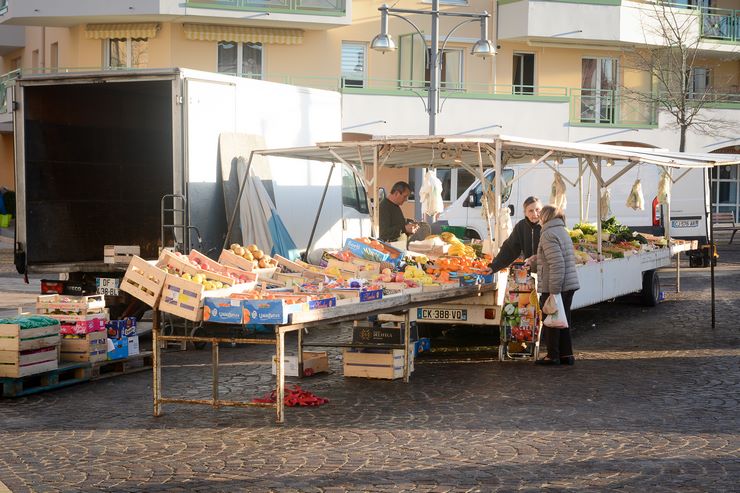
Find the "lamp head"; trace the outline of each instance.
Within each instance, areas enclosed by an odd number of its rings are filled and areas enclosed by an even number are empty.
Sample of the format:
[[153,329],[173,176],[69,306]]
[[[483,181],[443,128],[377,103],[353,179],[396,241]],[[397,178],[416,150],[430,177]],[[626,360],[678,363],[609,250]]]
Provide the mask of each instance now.
[[390,34],[382,33],[375,36],[372,41],[370,47],[374,50],[379,51],[383,53],[390,51],[392,52],[396,50],[396,46]]
[[488,22],[489,14],[484,11],[480,18],[481,33],[480,38],[474,45],[471,51],[472,55],[481,57],[492,56],[496,55],[496,47],[494,43],[488,39]]

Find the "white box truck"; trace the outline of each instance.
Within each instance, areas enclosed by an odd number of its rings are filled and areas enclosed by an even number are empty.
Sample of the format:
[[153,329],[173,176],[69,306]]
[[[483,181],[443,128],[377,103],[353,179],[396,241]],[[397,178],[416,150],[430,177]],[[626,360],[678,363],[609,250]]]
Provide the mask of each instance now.
[[[15,261],[18,272],[63,273],[85,273],[85,277],[105,276],[121,268],[103,263],[103,245],[139,245],[143,258],[156,258],[160,248],[178,240],[184,250],[198,248],[217,257],[226,239],[227,213],[235,204],[225,204],[223,182],[235,179],[223,176],[219,165],[220,139],[223,134],[254,136],[268,147],[296,146],[341,139],[341,101],[338,93],[177,68],[173,69],[45,74],[19,77],[10,88],[15,134],[17,211]],[[325,164],[305,162],[287,169],[276,158],[265,185],[299,249],[306,246],[318,204],[327,181],[329,168]],[[366,196],[351,171],[333,173],[313,247],[340,247],[345,238],[369,234]],[[162,197],[174,194],[186,198],[185,212],[162,212]],[[164,209],[182,208],[180,200],[166,201]],[[179,224],[178,228],[165,227],[162,239],[162,224]],[[355,194],[355,203],[345,199]]]

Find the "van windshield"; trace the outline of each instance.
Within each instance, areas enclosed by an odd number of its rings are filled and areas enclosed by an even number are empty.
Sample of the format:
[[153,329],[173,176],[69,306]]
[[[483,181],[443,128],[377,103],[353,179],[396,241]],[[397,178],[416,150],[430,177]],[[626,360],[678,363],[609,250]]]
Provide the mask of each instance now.
[[[502,170],[504,181],[506,185],[502,195],[502,202],[507,202],[510,196],[512,187],[511,184],[514,177],[514,170],[507,168]],[[482,197],[483,193],[482,188],[480,181],[470,193],[475,195],[475,206],[477,207],[482,205]],[[485,178],[487,186],[491,186],[491,190],[494,190],[491,184],[496,172],[492,171],[486,174]]]

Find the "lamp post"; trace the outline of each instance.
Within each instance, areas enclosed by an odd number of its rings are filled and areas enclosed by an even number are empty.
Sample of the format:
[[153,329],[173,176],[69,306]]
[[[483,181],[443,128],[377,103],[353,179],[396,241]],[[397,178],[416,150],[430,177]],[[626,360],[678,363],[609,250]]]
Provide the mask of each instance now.
[[[381,24],[380,33],[373,38],[370,47],[375,50],[383,53],[396,50],[396,46],[391,36],[388,32],[388,17],[393,16],[403,20],[412,26],[417,34],[421,37],[425,52],[429,58],[428,62],[430,75],[426,110],[428,114],[428,135],[436,135],[436,119],[439,111],[440,73],[440,57],[449,38],[459,27],[471,22],[479,22],[481,30],[480,38],[473,46],[471,54],[478,57],[495,56],[497,47],[488,39],[488,20],[491,16],[486,11],[479,13],[443,12],[439,10],[439,0],[432,0],[432,10],[423,10],[392,8],[385,3],[378,9],[381,13]],[[402,14],[418,14],[431,16],[431,44],[430,49],[426,51],[426,40],[419,28]],[[459,17],[464,19],[451,29],[444,39],[441,50],[439,44],[439,16]],[[417,169],[414,176],[415,180],[415,193],[417,197],[422,178],[422,170]],[[417,198],[415,206],[415,217],[421,217],[421,203]]]

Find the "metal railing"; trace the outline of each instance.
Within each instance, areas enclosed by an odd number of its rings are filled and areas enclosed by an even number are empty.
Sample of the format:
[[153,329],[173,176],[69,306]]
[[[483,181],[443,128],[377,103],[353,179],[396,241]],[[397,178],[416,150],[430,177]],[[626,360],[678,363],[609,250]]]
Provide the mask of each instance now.
[[345,0],[188,0],[185,4],[186,7],[192,8],[215,9],[241,11],[260,11],[305,14],[328,14],[337,15],[346,13],[346,5]]
[[616,126],[650,126],[657,125],[657,106],[653,103],[646,100],[638,94],[624,94],[617,90],[602,90],[579,88],[571,88],[570,93],[570,123]]
[[701,38],[714,39],[733,42],[740,42],[740,10],[725,9],[710,7],[701,7]]

